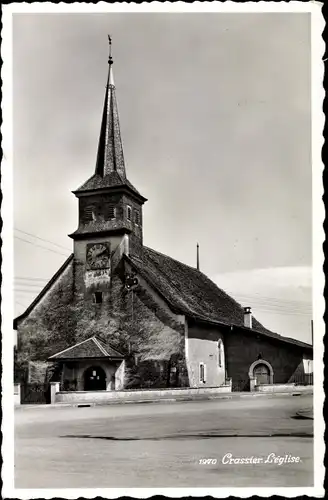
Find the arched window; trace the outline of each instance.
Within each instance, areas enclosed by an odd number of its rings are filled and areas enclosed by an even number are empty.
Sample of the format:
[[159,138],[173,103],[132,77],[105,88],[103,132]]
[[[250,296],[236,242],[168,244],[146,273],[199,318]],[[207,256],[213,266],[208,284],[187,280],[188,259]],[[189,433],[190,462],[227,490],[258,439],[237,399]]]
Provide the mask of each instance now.
[[223,366],[223,362],[224,352],[223,343],[221,339],[218,342],[218,366],[221,368]]

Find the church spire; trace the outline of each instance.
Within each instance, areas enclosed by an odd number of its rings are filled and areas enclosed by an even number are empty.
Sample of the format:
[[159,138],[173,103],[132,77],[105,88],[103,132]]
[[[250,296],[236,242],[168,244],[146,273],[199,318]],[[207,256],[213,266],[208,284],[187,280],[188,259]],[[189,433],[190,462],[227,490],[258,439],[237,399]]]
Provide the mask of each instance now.
[[113,65],[111,37],[108,34],[109,48],[109,55],[108,62],[109,66],[104,105],[99,140],[95,174],[100,176],[105,177],[115,172],[120,176],[123,183],[126,178],[125,166],[123,152],[120,129],[119,120],[113,75],[112,65]]
[[78,197],[87,195],[92,191],[106,190],[117,191],[119,188],[122,192],[123,187],[136,197],[142,203],[147,201],[129,181],[126,176],[125,164],[122,145],[120,128],[112,66],[113,66],[112,49],[112,45],[110,36],[108,36],[109,44],[109,52],[108,63],[109,65],[104,104],[102,116],[95,170],[94,174],[76,190],[72,192]]

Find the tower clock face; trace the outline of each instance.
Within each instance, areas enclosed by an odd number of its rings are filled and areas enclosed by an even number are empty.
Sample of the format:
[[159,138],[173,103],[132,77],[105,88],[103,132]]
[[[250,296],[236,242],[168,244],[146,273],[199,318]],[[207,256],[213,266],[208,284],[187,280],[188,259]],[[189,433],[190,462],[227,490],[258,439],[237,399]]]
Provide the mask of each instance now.
[[109,266],[109,250],[108,245],[102,243],[93,244],[88,246],[86,256],[86,261],[90,269],[98,269],[105,268]]

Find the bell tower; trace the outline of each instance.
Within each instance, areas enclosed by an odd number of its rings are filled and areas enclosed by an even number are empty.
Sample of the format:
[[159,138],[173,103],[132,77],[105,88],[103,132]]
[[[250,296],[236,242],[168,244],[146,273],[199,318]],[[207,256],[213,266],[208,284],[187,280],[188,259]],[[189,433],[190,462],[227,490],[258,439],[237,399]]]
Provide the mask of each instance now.
[[79,222],[77,230],[69,235],[74,241],[74,251],[75,257],[80,263],[84,262],[87,268],[94,269],[100,269],[105,268],[114,252],[124,239],[125,252],[141,258],[143,241],[143,224],[142,209],[143,203],[147,201],[127,179],[121,136],[112,66],[113,62],[111,50],[111,39],[109,36],[109,55],[108,62],[109,66],[99,139],[95,170],[93,175],[75,191],[73,191],[79,202]]

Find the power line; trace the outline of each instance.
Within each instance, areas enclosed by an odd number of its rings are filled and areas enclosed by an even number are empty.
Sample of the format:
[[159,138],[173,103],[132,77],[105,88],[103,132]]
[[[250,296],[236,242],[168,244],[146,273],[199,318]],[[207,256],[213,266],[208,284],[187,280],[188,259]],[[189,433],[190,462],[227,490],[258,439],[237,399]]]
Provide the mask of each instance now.
[[262,299],[260,296],[256,297],[252,297],[247,295],[235,295],[235,297],[237,297],[244,302],[247,300],[247,301],[252,302],[256,302],[260,300],[261,302],[265,302],[270,304],[274,304],[278,305],[283,304],[288,304],[292,306],[300,306],[304,305],[305,306],[311,304],[311,301],[303,300],[278,299],[268,299],[264,297]]
[[[259,292],[249,293],[239,293],[235,291],[234,293],[239,296],[245,297],[248,298],[262,298],[266,300],[271,300],[278,301],[285,300],[278,297],[269,296],[263,295],[263,294]],[[297,300],[289,299],[285,299],[291,302],[300,302]],[[230,288],[230,293],[232,293],[232,291]],[[302,302],[306,302],[307,301],[303,301],[299,300]]]
[[[280,305],[272,303],[264,302],[253,302],[251,307],[268,307],[273,309],[274,310],[280,310],[304,312],[305,311],[312,312],[312,307],[309,305],[305,307],[303,306],[298,307],[294,306],[291,306],[287,304],[282,304]],[[249,302],[241,302],[248,305],[249,307]]]
[[297,316],[312,317],[312,312],[304,313],[292,311],[281,311],[269,309],[261,308],[257,308],[257,312],[262,311],[266,312],[270,314],[274,314],[290,316]]
[[286,302],[284,301],[291,303],[307,303],[307,301],[287,299],[283,299],[283,300],[276,297],[271,297],[265,296],[260,293],[254,293],[254,295],[250,294],[242,294],[236,293],[235,295],[239,297],[243,297],[251,300],[260,298],[266,300],[277,302]]
[[16,277],[18,276],[14,277],[15,280],[24,281],[44,281],[46,282],[50,280],[50,278],[45,278],[23,277]]
[[16,303],[21,306],[25,308],[26,308],[26,305],[25,305],[19,301],[15,300],[15,304]]
[[33,283],[29,284],[21,283],[19,283],[15,285],[14,286],[14,289],[17,289],[15,286],[22,287],[31,287],[26,289],[31,291],[35,290],[39,290],[39,291],[45,287],[45,285],[38,285]]
[[[255,307],[256,311],[259,312],[265,312],[271,314],[277,314],[281,316],[302,316],[311,317],[312,315],[312,311],[296,311],[291,309],[287,310],[272,309],[265,307],[257,306],[259,307]],[[38,295],[42,289],[42,288],[38,290],[32,290],[20,288],[16,288],[15,290],[15,294],[27,294]]]
[[308,301],[284,299],[266,298],[260,295],[256,297],[248,295],[244,295],[231,293],[229,294],[233,296],[237,299],[243,302],[247,301],[251,303],[252,302],[257,303],[259,302],[267,304],[279,306],[281,305],[291,307],[305,307],[311,305],[311,301]]
[[[269,304],[264,302],[264,303],[257,302],[253,304],[254,309],[260,310],[264,310],[269,311],[273,313],[275,312],[283,314],[283,313],[290,314],[295,314],[299,313],[303,315],[312,315],[312,308],[308,307],[309,308],[299,308],[291,307],[287,305],[279,306],[275,304]],[[40,292],[44,287],[47,281],[45,279],[45,283],[25,282],[27,283],[21,282],[17,283],[13,286],[16,286],[15,290],[20,291],[33,293],[37,291],[32,289],[35,288]]]
[[21,230],[17,228],[13,228],[17,231],[24,234],[40,240],[51,244],[63,249],[70,251],[72,250],[68,248],[46,239],[40,237],[31,233]]
[[61,252],[56,251],[56,250],[39,245],[36,243],[31,242],[22,238],[18,236],[13,236],[17,239],[22,241],[26,243],[28,243],[34,246],[42,248],[42,249],[50,251],[54,253],[62,255],[66,257],[68,257],[68,255]]
[[252,308],[256,309],[257,308],[268,308],[274,311],[279,311],[307,313],[312,313],[312,308],[310,307],[299,307],[299,308],[291,306],[285,305],[286,306],[281,305],[279,306],[275,304],[266,303],[262,303],[258,302],[259,303],[254,303],[252,304]]

